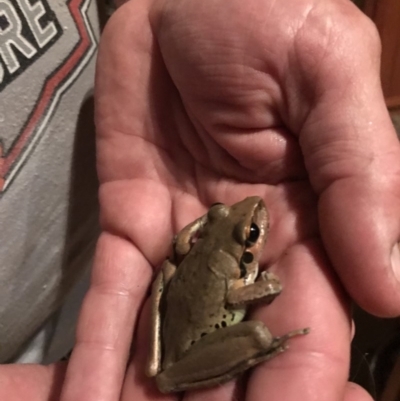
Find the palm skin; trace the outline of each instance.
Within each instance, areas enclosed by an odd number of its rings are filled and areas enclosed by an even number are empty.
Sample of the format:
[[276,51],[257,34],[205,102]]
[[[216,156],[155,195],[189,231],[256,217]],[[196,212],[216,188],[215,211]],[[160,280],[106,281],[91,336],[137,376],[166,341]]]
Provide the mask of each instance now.
[[[97,246],[91,286],[81,311],[76,345],[63,380],[61,401],[95,401],[178,399],[175,395],[161,396],[143,372],[146,355],[148,330],[148,289],[156,268],[168,254],[173,234],[206,211],[214,201],[231,204],[250,195],[262,195],[271,214],[271,229],[261,264],[280,276],[285,290],[270,306],[253,309],[252,317],[263,321],[276,336],[297,328],[311,327],[310,335],[290,340],[290,350],[253,370],[245,388],[232,382],[217,388],[186,393],[184,400],[297,400],[300,395],[307,400],[370,400],[369,396],[358,387],[347,382],[351,335],[350,298],[373,313],[392,317],[400,312],[399,274],[396,270],[400,207],[400,149],[384,105],[379,82],[379,44],[371,23],[346,0],[315,2],[308,0],[265,1],[181,0],[134,0],[121,7],[107,24],[100,47],[96,86],[98,146],[102,235]],[[53,382],[52,372],[63,367],[52,366],[41,380],[41,389]],[[51,399],[49,395],[36,396],[38,401]],[[129,357],[132,335],[135,343]],[[30,394],[39,386],[35,381]]]

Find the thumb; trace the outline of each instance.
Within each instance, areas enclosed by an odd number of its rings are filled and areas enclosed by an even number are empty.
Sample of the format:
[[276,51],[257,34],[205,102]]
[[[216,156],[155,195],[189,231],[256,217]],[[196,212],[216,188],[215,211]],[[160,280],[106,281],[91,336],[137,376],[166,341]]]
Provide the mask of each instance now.
[[322,54],[314,83],[315,93],[315,106],[309,114],[301,128],[299,139],[312,185],[319,195],[319,217],[321,234],[327,251],[334,266],[351,296],[365,309],[377,315],[392,316],[400,314],[400,252],[398,246],[400,234],[400,146],[384,102],[379,77],[380,44],[376,30],[370,21],[355,9],[350,12],[342,13],[329,30],[329,41],[316,43],[316,39],[304,37],[309,51],[304,58],[304,68],[315,68],[315,57]]

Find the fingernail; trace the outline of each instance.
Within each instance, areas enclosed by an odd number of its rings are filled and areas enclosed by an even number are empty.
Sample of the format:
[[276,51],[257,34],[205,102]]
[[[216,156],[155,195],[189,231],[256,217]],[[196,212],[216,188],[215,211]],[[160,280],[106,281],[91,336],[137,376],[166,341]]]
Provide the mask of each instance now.
[[392,249],[391,258],[392,269],[394,274],[398,281],[400,281],[400,244],[398,243],[396,243]]

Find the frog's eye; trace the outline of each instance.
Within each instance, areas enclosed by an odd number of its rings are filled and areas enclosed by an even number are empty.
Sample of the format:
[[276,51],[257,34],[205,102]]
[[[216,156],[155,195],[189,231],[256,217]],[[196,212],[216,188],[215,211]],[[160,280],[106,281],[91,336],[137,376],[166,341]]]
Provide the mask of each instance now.
[[252,262],[253,262],[254,258],[253,254],[251,252],[247,251],[242,255],[239,266],[240,266],[240,278],[242,278],[246,275],[247,271],[246,265]]
[[250,227],[249,233],[247,238],[246,241],[246,245],[249,246],[254,245],[254,244],[258,239],[260,234],[260,230],[258,226],[254,223],[252,223]]

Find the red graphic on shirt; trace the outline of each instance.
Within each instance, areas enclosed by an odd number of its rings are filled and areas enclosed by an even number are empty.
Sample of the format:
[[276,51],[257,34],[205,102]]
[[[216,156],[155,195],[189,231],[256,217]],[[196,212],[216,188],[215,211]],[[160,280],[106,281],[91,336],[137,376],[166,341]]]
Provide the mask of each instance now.
[[47,109],[55,94],[62,84],[79,64],[85,54],[93,44],[88,31],[88,28],[82,15],[81,7],[87,0],[71,0],[67,5],[76,25],[80,39],[72,52],[62,65],[46,80],[40,95],[27,121],[13,146],[5,156],[0,153],[0,191],[4,190],[8,176],[15,166],[19,159],[23,154],[25,149]]

